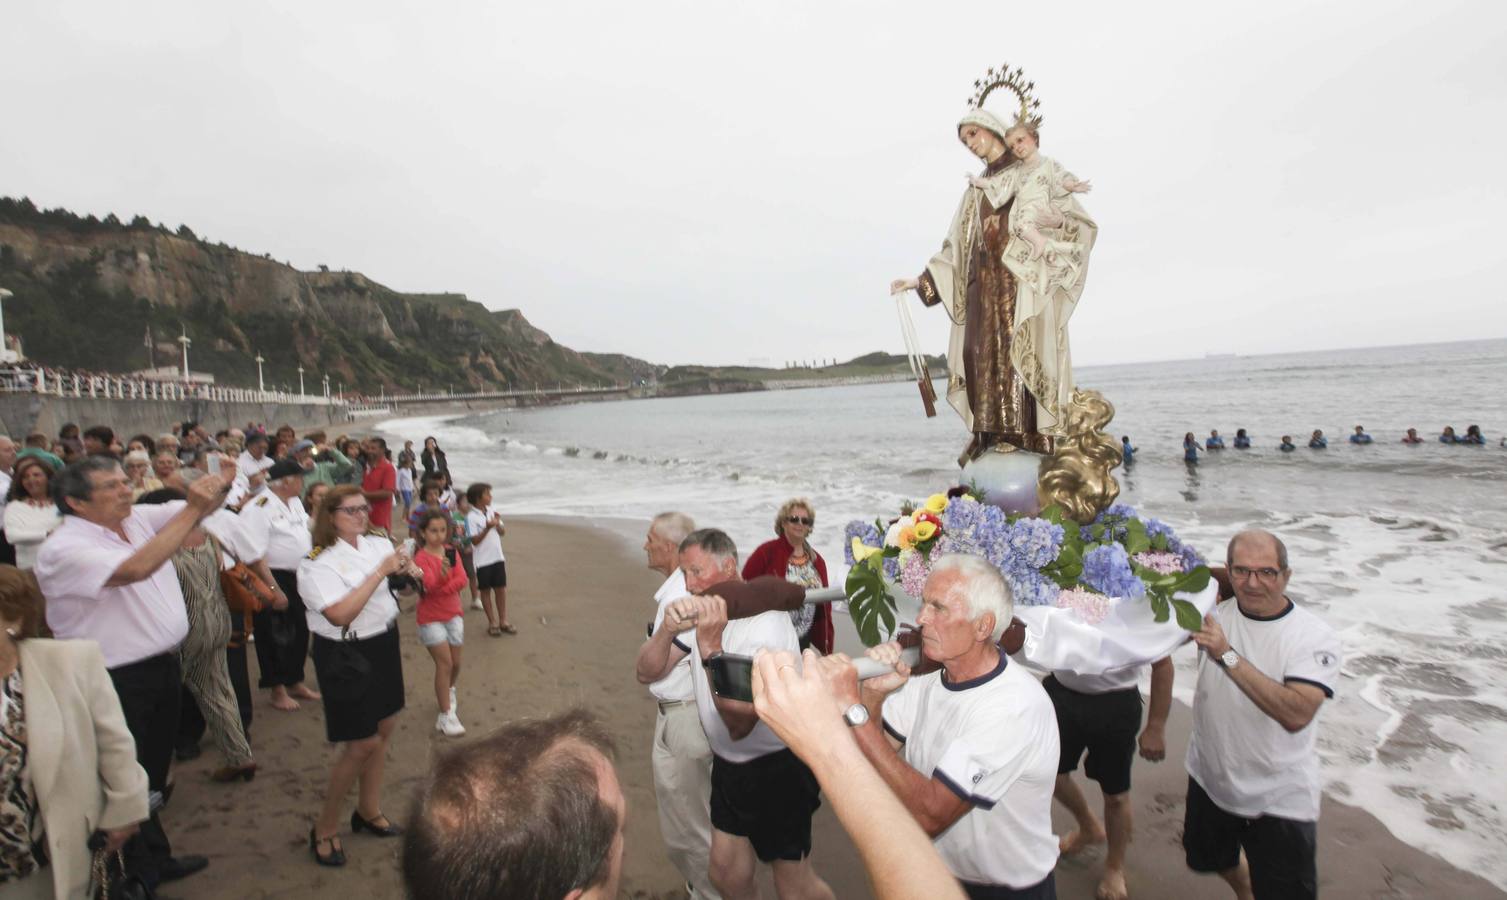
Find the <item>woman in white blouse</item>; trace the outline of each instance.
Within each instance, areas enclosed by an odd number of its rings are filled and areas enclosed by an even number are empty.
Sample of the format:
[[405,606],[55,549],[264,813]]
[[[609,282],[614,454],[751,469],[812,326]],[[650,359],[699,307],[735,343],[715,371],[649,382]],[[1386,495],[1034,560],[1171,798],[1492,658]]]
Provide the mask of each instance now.
[[[368,534],[370,506],[358,486],[338,485],[326,492],[318,504],[312,538],[314,549],[298,568],[298,584],[312,636],[312,656],[323,699],[328,740],[343,745],[332,770],[322,811],[310,833],[310,849],[319,865],[342,866],[346,859],[337,835],[342,809],[352,784],[359,782],[358,803],[350,819],[353,832],[368,831],[380,837],[398,836],[403,831],[383,814],[380,801],[387,744],[405,700],[397,624],[399,609],[388,576],[422,577],[422,572],[381,533]],[[358,657],[355,670],[348,656]]]
[[52,494],[53,468],[33,455],[19,458],[16,464],[4,514],[4,530],[7,540],[15,547],[17,568],[32,569],[43,540],[62,523],[62,518]]

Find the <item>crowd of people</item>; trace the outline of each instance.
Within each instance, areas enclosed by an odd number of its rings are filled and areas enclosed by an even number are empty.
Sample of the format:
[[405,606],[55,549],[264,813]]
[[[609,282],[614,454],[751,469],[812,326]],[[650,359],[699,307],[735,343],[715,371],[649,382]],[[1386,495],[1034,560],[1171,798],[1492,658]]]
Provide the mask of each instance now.
[[[615,897],[623,858],[625,807],[614,764],[616,737],[581,710],[509,725],[441,756],[423,780],[405,829],[383,809],[387,747],[404,704],[399,597],[416,597],[417,637],[433,659],[437,732],[461,736],[456,690],[464,642],[463,593],[486,612],[490,635],[517,633],[506,614],[505,528],[486,483],[457,492],[437,441],[390,451],[384,440],[254,428],[211,434],[188,422],[166,434],[119,440],[109,428],[63,429],[83,449],[69,462],[0,437],[7,538],[17,565],[0,565],[0,740],[6,741],[0,819],[24,827],[0,829],[0,881],[40,896],[88,897],[97,858],[119,851],[120,876],[154,887],[204,869],[206,857],[175,852],[168,834],[173,764],[209,733],[223,761],[211,777],[229,783],[256,777],[247,643],[272,707],[294,715],[303,702],[323,705],[327,737],[338,749],[307,838],[311,857],[325,867],[346,864],[341,829],[403,839],[402,867],[413,898]],[[816,509],[798,497],[778,507],[771,538],[741,561],[732,538],[674,511],[653,518],[643,544],[649,567],[665,576],[634,672],[658,705],[651,756],[665,850],[694,898],[756,898],[761,863],[783,899],[835,896],[811,863],[813,815],[825,798],[857,846],[878,897],[1054,898],[1058,858],[1106,842],[1099,897],[1127,897],[1132,760],[1163,760],[1172,682],[1169,658],[1126,671],[1031,673],[1004,641],[1014,603],[1002,575],[976,556],[939,559],[923,590],[916,663],[894,642],[867,651],[887,673],[860,680],[855,662],[836,650],[829,607],[738,588],[774,581],[809,591],[827,585],[827,564],[810,544]],[[1341,665],[1336,633],[1284,594],[1291,572],[1282,542],[1267,532],[1240,532],[1227,547],[1228,594],[1191,638],[1202,651],[1194,700],[1183,849],[1189,869],[1221,875],[1238,898],[1314,896],[1319,788],[1315,722]],[[1079,766],[1103,793],[1102,811],[1092,808],[1074,776]],[[1077,824],[1068,835],[1053,834],[1051,807],[1060,802]],[[1137,685],[1150,668],[1149,713]]]
[[[293,714],[307,701],[322,704],[327,737],[339,750],[309,836],[310,852],[324,866],[346,862],[338,832],[354,786],[351,830],[392,838],[403,832],[382,810],[386,746],[404,702],[398,596],[416,596],[417,637],[434,659],[438,733],[464,735],[455,704],[464,632],[461,593],[486,611],[496,636],[517,632],[506,619],[503,523],[485,483],[455,494],[444,453],[432,437],[419,454],[409,441],[395,456],[383,440],[250,426],[210,433],[199,423],[183,422],[162,434],[121,438],[108,426],[65,425],[56,438],[32,434],[20,445],[0,435],[0,492],[4,498],[0,544],[0,680],[0,744],[0,890],[8,896],[91,898],[100,875],[147,890],[205,869],[207,857],[175,852],[168,833],[173,761],[196,757],[207,733],[222,758],[214,782],[250,782],[258,772],[251,735],[253,699],[247,648],[252,645],[271,708]],[[397,543],[414,506],[414,483],[428,500],[408,541]]]
[[[1230,448],[1238,450],[1249,450],[1253,448],[1252,439],[1246,428],[1239,428],[1229,445],[1217,429],[1211,430],[1208,437],[1201,442],[1193,432],[1186,432],[1182,444],[1184,462],[1197,464],[1201,453],[1218,452]],[[1468,425],[1464,434],[1457,434],[1453,426],[1445,426],[1437,438],[1437,443],[1477,446],[1484,446],[1488,443],[1479,425]],[[1374,437],[1361,425],[1356,425],[1347,439],[1349,444],[1361,446],[1374,444]],[[1305,445],[1311,449],[1321,450],[1329,448],[1329,440],[1321,429],[1314,429]],[[1128,436],[1122,436],[1122,457],[1126,465],[1132,464],[1138,452]],[[1408,428],[1400,440],[1402,445],[1418,445],[1428,442],[1413,428]],[[1291,435],[1283,434],[1276,448],[1281,452],[1291,452],[1299,449]],[[1501,447],[1507,450],[1507,435],[1498,440]]]

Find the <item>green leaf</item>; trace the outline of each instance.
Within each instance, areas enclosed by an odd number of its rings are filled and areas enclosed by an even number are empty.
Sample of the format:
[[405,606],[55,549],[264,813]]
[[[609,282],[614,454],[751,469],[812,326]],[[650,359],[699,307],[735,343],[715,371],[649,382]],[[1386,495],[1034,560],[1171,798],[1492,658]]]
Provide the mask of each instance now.
[[1212,577],[1211,572],[1207,566],[1199,566],[1179,578],[1175,587],[1176,591],[1182,593],[1199,593],[1206,589]]
[[1126,525],[1127,533],[1124,543],[1127,554],[1132,556],[1150,549],[1151,545],[1143,522],[1137,519],[1129,519]]
[[1065,517],[1061,508],[1058,504],[1053,504],[1038,512],[1038,518],[1048,521],[1059,526],[1064,525]]
[[1169,548],[1169,542],[1166,533],[1159,533],[1151,538],[1151,549],[1161,552],[1166,552]]
[[1167,598],[1155,593],[1148,593],[1148,600],[1153,611],[1155,622],[1162,623],[1168,621],[1170,617],[1170,613],[1169,604]]
[[1200,631],[1202,624],[1202,619],[1196,607],[1190,601],[1174,598],[1170,601],[1175,612],[1178,625],[1185,630],[1192,632]]
[[855,566],[850,569],[845,584],[845,591],[848,597],[851,617],[860,636],[866,646],[876,646],[883,636],[880,626],[881,621],[889,621],[888,629],[892,630],[895,617],[895,602],[888,589],[881,568],[868,564],[880,558],[876,556],[865,560],[865,565]]

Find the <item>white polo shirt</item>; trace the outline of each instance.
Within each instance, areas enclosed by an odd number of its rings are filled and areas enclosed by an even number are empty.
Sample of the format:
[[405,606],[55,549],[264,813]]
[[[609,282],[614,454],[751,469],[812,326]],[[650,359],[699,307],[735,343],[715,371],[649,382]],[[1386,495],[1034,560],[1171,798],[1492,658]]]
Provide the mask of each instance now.
[[[384,536],[361,535],[356,548],[338,538],[332,546],[311,552],[298,567],[298,591],[305,606],[309,629],[312,633],[331,640],[342,639],[342,628],[333,624],[322,614],[322,610],[339,601],[377,569],[394,550],[393,544]],[[396,599],[383,578],[349,628],[355,639],[365,639],[386,631],[399,612]]]
[[[786,746],[762,720],[756,722],[752,731],[739,741],[732,738],[716,707],[708,673],[702,665],[696,635],[694,629],[676,636],[674,644],[687,652],[699,716],[714,755],[730,762],[741,763],[784,750]],[[748,618],[731,620],[726,624],[722,639],[722,652],[752,657],[761,648],[799,653],[799,641],[787,611],[774,610]]]
[[[498,529],[494,528],[487,533],[485,537],[473,544],[473,566],[477,569],[505,560]],[[484,508],[473,506],[466,514],[466,527],[468,536],[473,538],[485,528],[493,513],[493,507]]]
[[276,461],[267,453],[260,459],[256,459],[248,451],[243,450],[237,459],[238,478],[246,480],[245,491],[254,495],[259,494],[266,489],[265,481],[253,489],[250,484],[250,479],[259,473],[271,468]]
[[1059,842],[1052,830],[1051,807],[1060,753],[1056,715],[1049,697],[1033,675],[1001,653],[999,665],[989,674],[957,684],[946,683],[943,670],[912,678],[884,701],[883,724],[888,733],[904,742],[905,761],[920,773],[937,779],[974,807],[933,841],[950,871],[962,881],[1022,889],[1038,884],[1056,867]]
[[240,512],[240,519],[248,539],[248,552],[242,556],[249,563],[265,558],[270,569],[296,571],[312,549],[308,517],[301,501],[295,497],[286,502],[269,490],[248,503]]
[[[1316,750],[1318,712],[1305,728],[1293,734],[1259,709],[1216,661],[1202,654],[1193,706],[1193,725],[1186,758],[1186,769],[1221,810],[1250,819],[1266,815],[1301,821],[1318,821],[1321,793],[1320,766]],[[1288,610],[1270,619],[1254,618],[1240,610],[1237,599],[1219,602],[1213,613],[1243,665],[1251,665],[1274,681],[1313,684],[1331,698],[1342,662],[1342,647],[1337,633],[1314,614],[1289,602]]]
[[42,544],[33,570],[46,601],[47,622],[57,638],[94,640],[99,643],[107,668],[115,668],[176,650],[189,632],[185,603],[172,561],[166,561],[145,580],[111,588],[105,584],[118,568],[145,545],[170,520],[187,506],[182,500],[163,504],[134,506],[122,525],[126,541],[112,530],[73,515],[63,516],[63,522]]
[[[687,655],[671,669],[670,673],[663,678],[649,685],[650,692],[658,700],[667,702],[693,700],[695,696],[692,679],[690,655]],[[657,604],[656,614],[648,630],[650,637],[661,626],[669,604],[688,595],[683,571],[677,568],[655,593],[654,599]],[[687,642],[682,635],[682,646]],[[694,636],[690,631],[687,635]]]

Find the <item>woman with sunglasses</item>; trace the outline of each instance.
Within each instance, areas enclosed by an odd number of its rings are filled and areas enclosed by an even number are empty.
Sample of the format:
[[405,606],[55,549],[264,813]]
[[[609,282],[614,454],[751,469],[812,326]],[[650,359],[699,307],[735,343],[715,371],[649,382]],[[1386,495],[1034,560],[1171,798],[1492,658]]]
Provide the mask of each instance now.
[[[422,577],[422,571],[382,533],[371,533],[369,504],[357,486],[339,484],[324,494],[319,504],[312,537],[313,549],[298,569],[298,584],[312,635],[312,656],[322,693],[328,741],[342,745],[333,767],[323,807],[309,835],[310,849],[319,865],[342,866],[346,860],[338,836],[340,815],[352,784],[360,782],[357,806],[350,819],[353,832],[368,831],[379,837],[394,837],[403,831],[382,813],[381,792],[387,745],[405,700],[397,624],[399,609],[389,576]],[[354,653],[364,660],[365,673],[353,669],[348,656]]]
[[[811,546],[808,540],[814,525],[814,509],[807,498],[793,498],[782,504],[775,518],[774,527],[776,538],[761,545],[750,555],[742,571],[745,581],[761,575],[774,575],[809,588],[826,587],[828,582],[827,569],[823,558]],[[833,626],[828,605],[808,604],[791,613],[803,649],[809,646],[829,655],[833,647]]]

